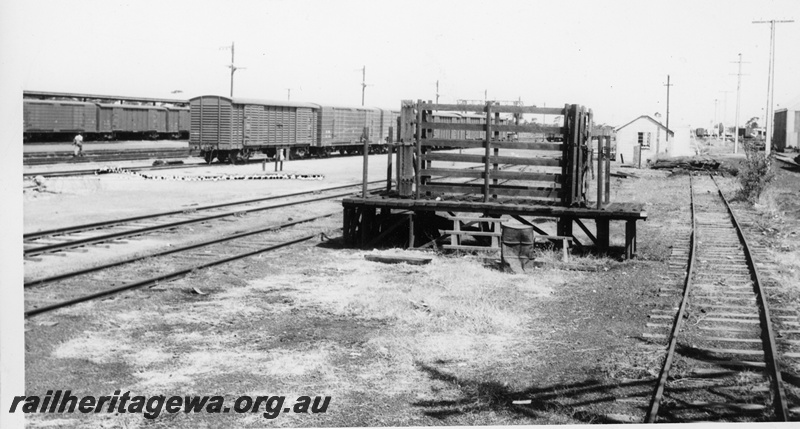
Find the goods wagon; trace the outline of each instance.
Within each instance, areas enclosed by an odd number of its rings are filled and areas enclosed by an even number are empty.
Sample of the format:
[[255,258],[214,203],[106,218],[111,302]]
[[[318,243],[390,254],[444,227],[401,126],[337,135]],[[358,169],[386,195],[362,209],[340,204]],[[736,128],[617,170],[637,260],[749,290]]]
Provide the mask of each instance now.
[[188,138],[189,124],[189,108],[96,103],[58,100],[35,100],[23,99],[23,141],[50,141],[55,140],[68,141],[78,132],[85,134],[84,138],[88,140],[125,138],[126,139],[157,138],[163,135],[168,135],[175,138]]
[[[462,130],[456,130],[440,129],[436,130],[430,129],[426,129],[425,132],[426,138],[445,139],[465,139],[466,131]],[[464,123],[464,120],[461,114],[453,112],[434,112],[431,114],[433,123]]]
[[167,132],[167,111],[166,107],[116,104],[97,104],[100,111],[99,131],[103,133],[110,132],[113,138],[129,138],[144,137],[154,139],[160,135]]
[[315,154],[327,155],[336,150],[343,154],[352,153],[361,153],[363,149],[363,142],[368,141],[371,145],[379,145],[385,142],[382,135],[383,122],[381,109],[361,107],[357,108],[330,106],[319,106],[318,112],[317,131],[318,137]]
[[184,139],[188,138],[190,123],[190,109],[186,107],[167,107],[167,116],[166,131],[171,138],[176,139]]
[[98,106],[93,103],[71,101],[25,100],[23,104],[23,140],[27,141],[34,138],[43,140],[68,138],[79,132],[93,134],[97,132],[98,120]]
[[207,162],[211,163],[215,157],[221,161],[236,162],[246,159],[256,152],[261,152],[273,157],[278,148],[291,148],[296,156],[304,157],[316,142],[317,118],[318,105],[309,103],[244,99],[219,96],[200,96],[190,99],[191,125],[190,130],[190,145],[194,151],[198,149]]
[[[400,112],[391,110],[382,109],[382,122],[381,137],[383,142],[396,141],[398,132],[398,119],[400,116]],[[394,136],[390,136],[390,131],[394,133]]]

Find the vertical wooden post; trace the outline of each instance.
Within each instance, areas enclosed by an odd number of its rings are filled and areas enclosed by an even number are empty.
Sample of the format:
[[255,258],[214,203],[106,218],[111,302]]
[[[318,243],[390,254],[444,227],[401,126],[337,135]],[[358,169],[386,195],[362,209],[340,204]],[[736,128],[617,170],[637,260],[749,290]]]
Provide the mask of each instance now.
[[604,219],[598,218],[594,220],[596,224],[597,244],[599,250],[603,251],[607,251],[609,247],[610,243],[610,228],[609,219]]
[[636,220],[625,220],[625,259],[631,259],[635,254],[636,230]]
[[343,213],[343,241],[345,246],[350,246],[352,238],[349,232],[350,223],[350,219],[352,211],[352,208],[348,206],[344,206]]
[[485,106],[486,117],[485,132],[485,148],[484,169],[485,177],[484,184],[483,201],[488,202],[490,195],[490,162],[491,148],[492,126],[492,121],[491,102],[487,102]]
[[460,220],[454,216],[453,221],[453,226],[454,234],[452,234],[450,238],[451,244],[452,246],[456,246],[460,244],[460,237],[462,237],[458,234],[460,231]]
[[[365,137],[363,145],[363,157],[362,190],[362,198],[367,198],[368,176],[368,169],[369,147],[369,140]],[[368,127],[364,127],[363,131],[365,135],[368,131]]]
[[[500,122],[500,113],[495,111],[494,116],[494,124],[499,126]],[[496,177],[496,173],[499,169],[499,164],[493,162],[492,168],[493,172],[493,176]],[[500,138],[499,131],[494,131],[494,140],[499,142]],[[493,156],[498,158],[499,154],[499,148],[495,147],[493,150]],[[492,183],[495,187],[499,183],[497,178],[492,179]],[[497,195],[493,194],[492,198],[496,199]]]
[[610,203],[610,171],[611,149],[611,140],[612,136],[606,136],[605,149],[605,187],[604,185],[605,194],[604,203]]
[[564,125],[563,127],[562,142],[562,163],[561,186],[562,194],[561,199],[563,204],[567,206],[571,204],[572,185],[571,168],[571,147],[573,126],[570,113],[570,105],[565,104],[562,116]]
[[416,148],[415,152],[416,154],[415,191],[415,199],[420,199],[420,192],[422,164],[422,152],[421,148],[422,130],[422,119],[421,100],[418,99],[416,107],[417,111],[415,134]]
[[414,141],[414,112],[414,103],[410,100],[403,100],[400,122],[400,143],[398,147],[397,160],[397,165],[398,171],[397,175],[398,185],[397,183],[398,195],[401,197],[411,197],[413,194],[413,186],[415,179],[413,163]]
[[604,201],[604,187],[605,179],[604,168],[605,164],[604,155],[605,157],[604,148],[604,136],[598,136],[597,155],[597,208],[601,209]]
[[390,126],[389,129],[387,145],[387,152],[388,156],[387,163],[387,174],[386,189],[387,193],[391,191],[392,185],[392,168],[393,170],[392,161],[393,151],[394,147],[393,140],[393,127]]
[[413,212],[408,215],[409,228],[408,237],[408,248],[412,248],[412,250],[415,246],[415,231],[414,218],[415,212]]

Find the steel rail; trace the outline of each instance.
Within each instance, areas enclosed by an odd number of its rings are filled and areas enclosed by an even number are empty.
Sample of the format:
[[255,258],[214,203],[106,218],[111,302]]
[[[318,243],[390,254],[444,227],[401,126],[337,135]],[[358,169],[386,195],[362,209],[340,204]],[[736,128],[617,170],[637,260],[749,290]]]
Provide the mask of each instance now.
[[244,214],[257,212],[332,199],[347,196],[352,194],[352,192],[347,192],[304,200],[278,204],[268,206],[230,212],[190,219],[158,225],[112,233],[99,236],[86,238],[24,249],[24,256],[33,256],[45,253],[74,248],[92,244],[107,242],[113,240],[139,235],[160,230],[169,229],[180,226]]
[[[194,213],[200,211],[232,206],[249,204],[253,203],[317,193],[324,192],[353,187],[362,185],[359,183],[299,192],[272,196],[240,201],[203,206],[180,210],[176,210],[113,220],[79,225],[49,230],[23,234],[23,240],[28,240],[37,238],[91,230],[142,220],[172,215]],[[368,182],[370,184],[383,183],[386,179]]]
[[340,212],[337,211],[321,215],[259,229],[235,234],[212,240],[206,241],[151,254],[144,255],[88,268],[33,280],[24,283],[24,288],[34,287],[86,274],[103,270],[117,266],[128,264],[148,258],[163,256],[195,249],[244,237],[282,229],[299,224],[309,222],[323,218],[330,217]]
[[653,394],[647,414],[645,418],[645,423],[655,423],[658,415],[660,404],[668,378],[677,345],[677,338],[680,331],[688,303],[696,257],[696,224],[694,195],[692,175],[689,175],[690,199],[690,206],[692,231],[690,237],[690,254],[684,282],[684,289],[678,313],[676,315],[673,323],[667,355],[659,376],[657,386]]
[[[34,177],[40,175],[44,177],[63,177],[85,175],[95,175],[101,168],[95,168],[93,169],[56,171],[50,172],[31,172],[23,173],[23,177]],[[198,164],[187,164],[165,165],[152,166],[126,167],[121,167],[122,169],[130,171],[150,171],[170,169],[180,169],[204,167],[210,166],[206,163]]]
[[771,377],[774,393],[775,412],[780,421],[789,421],[789,417],[778,358],[778,353],[770,316],[759,272],[746,238],[734,213],[716,180],[711,176],[712,180],[717,188],[718,192],[724,203],[727,210],[731,217],[738,236],[742,243],[747,263],[750,269],[758,304],[762,310],[760,319],[762,331],[762,340],[765,344],[764,350],[766,363],[772,372]]
[[[324,233],[316,233],[296,239],[263,248],[228,257],[202,264],[143,280],[129,283],[118,287],[75,298],[50,305],[30,310],[24,313],[25,318],[41,314],[80,303],[120,293],[129,290],[155,285],[161,282],[169,281],[184,277],[193,271],[223,264],[232,261],[240,259],[300,243],[317,237]],[[335,231],[339,229],[335,229],[327,232]]]

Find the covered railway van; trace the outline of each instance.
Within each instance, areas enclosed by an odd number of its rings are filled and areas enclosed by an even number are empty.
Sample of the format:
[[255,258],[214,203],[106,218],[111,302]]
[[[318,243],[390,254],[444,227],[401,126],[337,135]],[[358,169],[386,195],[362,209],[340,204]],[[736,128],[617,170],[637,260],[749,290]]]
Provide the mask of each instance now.
[[216,158],[222,161],[236,162],[248,158],[257,151],[273,156],[278,148],[291,147],[296,155],[304,156],[310,148],[316,142],[315,135],[318,105],[308,103],[244,99],[219,96],[201,96],[190,99],[191,120],[190,135],[190,147],[194,150],[199,150],[202,157],[209,163]]
[[23,141],[69,140],[78,132],[84,133],[87,140],[137,139],[144,138],[155,139],[165,135],[174,138],[188,138],[190,118],[189,109],[184,107],[168,107],[125,104],[110,104],[63,100],[33,100],[25,99],[23,103]]
[[348,107],[320,106],[318,113],[318,147],[315,151],[325,155],[330,154],[333,150],[337,150],[341,153],[363,153],[363,142],[369,142],[371,150],[385,146],[388,130],[387,121],[383,118],[391,116],[390,112],[382,109],[361,107],[356,108]]
[[94,103],[71,101],[25,100],[23,104],[23,140],[28,141],[34,138],[42,138],[49,139],[56,138],[60,135],[73,134],[80,132],[85,133],[98,133],[98,106]]
[[190,114],[191,118],[190,147],[201,155],[209,163],[216,159],[229,162],[243,161],[258,151],[272,157],[277,153],[277,149],[290,148],[292,157],[304,157],[308,155],[326,156],[336,151],[343,153],[362,153],[364,142],[369,142],[371,151],[384,151],[389,138],[389,129],[395,127],[399,112],[375,108],[322,106],[314,103],[246,99],[212,95],[194,97],[190,101]]
[[99,110],[98,133],[109,133],[115,138],[129,138],[142,136],[153,139],[167,132],[167,111],[166,107],[116,104],[98,104]]

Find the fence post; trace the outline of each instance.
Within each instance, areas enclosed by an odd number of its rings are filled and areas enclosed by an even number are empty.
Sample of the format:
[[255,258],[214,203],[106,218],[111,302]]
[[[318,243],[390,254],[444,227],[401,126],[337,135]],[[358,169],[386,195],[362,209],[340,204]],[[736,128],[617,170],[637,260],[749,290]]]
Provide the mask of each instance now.
[[604,148],[604,144],[605,136],[598,136],[597,163],[597,207],[598,209],[602,208],[602,204],[604,199],[604,194],[605,175],[604,168],[605,164],[604,155],[605,157]]
[[[369,139],[364,137],[363,152],[363,170],[362,193],[362,198],[367,198],[368,176],[368,167],[369,145]],[[368,128],[364,127],[363,131],[365,136],[368,132]]]
[[392,169],[393,143],[393,127],[390,126],[389,129],[387,145],[388,160],[387,161],[387,176],[386,191],[390,193],[392,186]]
[[606,152],[605,161],[605,187],[604,185],[605,195],[604,202],[609,204],[610,200],[610,171],[611,149],[611,142],[612,136],[610,135],[606,137],[605,146],[605,154]]
[[485,144],[484,173],[485,177],[484,184],[483,201],[488,203],[490,192],[490,162],[491,148],[492,126],[492,121],[491,102],[486,102],[485,109],[486,116],[485,133]]
[[422,130],[422,112],[421,107],[422,101],[418,98],[416,107],[417,111],[415,133],[416,147],[415,151],[416,157],[415,185],[415,199],[420,199],[420,195],[422,162],[422,152],[421,148]]

